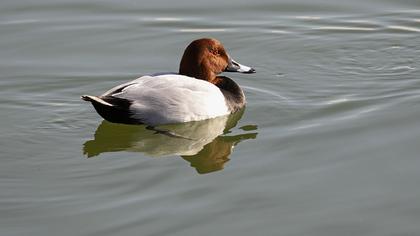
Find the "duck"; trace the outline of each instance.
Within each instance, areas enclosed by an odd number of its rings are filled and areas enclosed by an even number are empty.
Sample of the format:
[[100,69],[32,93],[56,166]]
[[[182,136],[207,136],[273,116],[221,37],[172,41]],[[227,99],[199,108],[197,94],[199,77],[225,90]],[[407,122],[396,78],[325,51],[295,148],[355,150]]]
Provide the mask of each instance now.
[[209,119],[227,115],[237,112],[245,106],[246,100],[244,93],[240,86],[230,78],[218,74],[225,72],[256,73],[255,69],[241,64],[232,59],[225,49],[221,42],[213,38],[202,38],[193,41],[185,48],[179,67],[179,73],[163,73],[151,75],[145,75],[126,83],[114,87],[99,96],[85,95],[81,96],[82,100],[90,102],[98,114],[106,120],[113,123],[134,124],[143,124],[153,127],[158,125],[182,123]]

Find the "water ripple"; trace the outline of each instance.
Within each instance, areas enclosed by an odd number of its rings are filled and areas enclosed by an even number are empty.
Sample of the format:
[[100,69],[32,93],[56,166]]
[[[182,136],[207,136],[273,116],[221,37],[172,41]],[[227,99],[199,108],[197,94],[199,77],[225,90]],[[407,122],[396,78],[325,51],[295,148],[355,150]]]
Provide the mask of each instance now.
[[405,32],[409,33],[413,32],[416,33],[420,32],[420,28],[406,26],[398,25],[391,25],[387,27],[389,28],[387,29],[395,30],[396,32],[400,31],[401,32]]
[[209,32],[223,32],[227,31],[227,29],[221,28],[193,28],[189,29],[179,29],[179,32],[191,32],[195,33],[200,32],[200,33]]
[[345,32],[347,31],[351,32],[360,31],[374,31],[378,30],[377,28],[359,27],[341,26],[320,26],[322,27],[317,27],[312,29],[319,30],[324,30],[332,32],[337,31],[341,31]]

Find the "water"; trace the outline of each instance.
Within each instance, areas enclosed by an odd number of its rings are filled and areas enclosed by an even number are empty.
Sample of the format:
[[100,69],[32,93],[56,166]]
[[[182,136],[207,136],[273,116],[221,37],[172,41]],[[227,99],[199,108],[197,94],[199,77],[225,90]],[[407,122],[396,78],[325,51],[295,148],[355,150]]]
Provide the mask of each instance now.
[[[152,1],[6,1],[0,2],[0,146],[0,235],[226,235],[420,235],[419,147],[420,135],[420,2],[367,0],[344,1],[321,0],[277,1],[181,1],[173,2]],[[229,117],[207,122],[170,126],[186,136],[196,135],[195,141],[156,134],[142,126],[125,126],[103,122],[90,105],[80,100],[81,94],[99,94],[113,86],[145,74],[163,71],[176,71],[183,50],[192,39],[211,36],[219,39],[238,62],[255,67],[257,73],[252,75],[228,74],[244,88],[249,103],[242,117]]]

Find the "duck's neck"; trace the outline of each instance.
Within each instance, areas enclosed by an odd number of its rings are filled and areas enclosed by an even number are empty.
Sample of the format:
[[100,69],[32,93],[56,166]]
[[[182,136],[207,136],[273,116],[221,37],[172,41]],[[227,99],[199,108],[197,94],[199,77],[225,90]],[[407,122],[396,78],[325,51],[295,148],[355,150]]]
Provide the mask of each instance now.
[[224,96],[225,96],[227,105],[229,109],[232,113],[237,111],[244,107],[246,102],[246,100],[243,92],[239,85],[231,79],[227,77],[223,76],[216,76],[214,84],[220,89]]
[[189,49],[187,48],[181,61],[179,70],[179,74],[191,77],[198,79],[207,81],[217,86],[221,91],[225,97],[228,108],[232,113],[237,111],[244,107],[246,102],[244,94],[241,88],[234,81],[227,77],[223,76],[217,76],[217,72],[210,70],[211,66],[203,64],[204,62],[198,58],[196,58],[195,54],[189,56]]
[[179,74],[191,77],[202,80],[205,80],[211,83],[215,83],[216,75],[213,71],[210,70],[208,66],[203,65],[199,63],[195,65],[191,65],[191,63],[184,63],[184,61],[182,61],[180,66],[179,73]]

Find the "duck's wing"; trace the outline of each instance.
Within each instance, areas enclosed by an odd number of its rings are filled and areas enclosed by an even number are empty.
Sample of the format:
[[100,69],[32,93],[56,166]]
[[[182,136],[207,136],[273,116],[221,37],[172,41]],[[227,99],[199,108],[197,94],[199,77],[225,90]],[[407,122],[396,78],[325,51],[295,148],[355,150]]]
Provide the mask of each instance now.
[[138,79],[116,87],[108,91],[100,97],[111,104],[123,101],[123,105],[127,102],[128,106],[128,110],[131,119],[140,120],[145,123],[151,125],[186,122],[191,121],[207,119],[223,115],[230,114],[223,94],[218,87],[206,81],[180,75],[167,74],[156,76],[144,76]]

